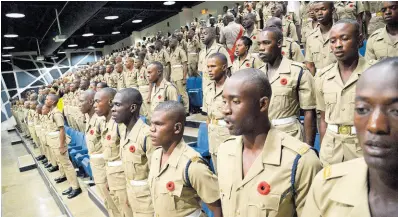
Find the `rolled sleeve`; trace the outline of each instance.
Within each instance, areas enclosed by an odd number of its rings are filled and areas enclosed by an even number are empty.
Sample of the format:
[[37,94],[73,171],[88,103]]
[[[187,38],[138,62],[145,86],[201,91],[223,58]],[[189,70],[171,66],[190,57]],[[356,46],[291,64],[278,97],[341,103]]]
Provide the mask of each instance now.
[[[309,43],[306,43],[305,56],[305,61],[308,62],[314,62],[312,53],[311,49],[311,45],[310,47]],[[311,38],[307,38],[307,42],[309,39]]]
[[300,108],[305,110],[314,109],[316,108],[315,89],[314,79],[308,70],[304,70],[303,73],[302,78],[300,82],[299,94]]
[[54,114],[53,118],[55,123],[58,128],[63,127],[64,127],[64,119],[62,114],[57,112],[57,113]]

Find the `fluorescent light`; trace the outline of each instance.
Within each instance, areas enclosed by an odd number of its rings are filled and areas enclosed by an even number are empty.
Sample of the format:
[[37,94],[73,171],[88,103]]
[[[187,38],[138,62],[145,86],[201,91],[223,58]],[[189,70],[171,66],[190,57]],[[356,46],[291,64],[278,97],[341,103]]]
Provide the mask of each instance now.
[[9,54],[2,54],[2,57],[11,57],[13,55]]
[[133,20],[132,23],[141,23],[143,21],[138,19],[137,20]]
[[54,60],[60,58],[57,56],[53,56],[50,58]]
[[105,43],[105,41],[101,40],[101,41],[96,42],[99,44]]
[[13,18],[21,18],[25,17],[25,15],[21,13],[8,13],[7,12],[6,17]]
[[118,34],[120,34],[120,31],[113,31],[112,33],[113,35]]
[[95,35],[92,33],[86,33],[81,36],[85,37],[89,37]]
[[88,46],[87,49],[95,49],[95,47],[93,46]]
[[16,34],[5,34],[4,37],[9,38],[15,38],[19,36]]
[[68,45],[68,47],[77,47],[79,45],[75,44],[72,44]]
[[175,1],[167,1],[162,4],[167,5],[168,5],[168,6],[176,4],[175,3]]
[[103,18],[109,20],[114,20],[119,18],[119,16],[107,16]]
[[13,46],[5,46],[7,47],[3,47],[3,49],[8,50],[16,48]]
[[4,60],[1,61],[3,62],[10,62],[10,60],[8,59]]
[[63,51],[58,51],[58,54],[65,54],[67,52]]

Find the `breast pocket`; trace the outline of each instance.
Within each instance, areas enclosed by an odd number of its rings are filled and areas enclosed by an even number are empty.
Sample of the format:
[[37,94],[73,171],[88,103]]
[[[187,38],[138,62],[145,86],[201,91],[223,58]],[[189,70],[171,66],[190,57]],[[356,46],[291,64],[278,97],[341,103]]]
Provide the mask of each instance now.
[[245,216],[256,217],[262,217],[275,216],[278,212],[281,195],[277,194],[260,195],[258,192],[258,196],[252,197],[248,203],[247,210],[247,215]]
[[329,119],[333,119],[332,114],[332,112],[335,108],[337,101],[337,93],[333,93],[333,92],[331,93],[324,93],[325,109],[325,117],[328,117]]
[[[136,173],[141,172],[139,169],[140,164],[141,166],[142,160],[142,156],[138,154],[132,153],[129,151],[127,152],[125,152],[125,170],[127,175],[130,176],[131,176]],[[130,146],[126,148],[130,149]],[[133,177],[127,177],[130,179]]]
[[[164,182],[160,188],[159,192],[160,192],[163,201],[158,201],[168,210],[173,211],[183,207],[185,203],[180,199],[183,187],[183,181],[181,180],[173,180],[175,181],[170,181]],[[171,184],[172,182],[173,184],[174,189],[170,186]]]
[[277,87],[273,88],[274,93],[273,94],[274,96],[272,100],[274,101],[272,103],[274,108],[272,109],[282,109],[287,108],[290,104],[292,100],[292,87],[290,86],[286,86],[282,87]]

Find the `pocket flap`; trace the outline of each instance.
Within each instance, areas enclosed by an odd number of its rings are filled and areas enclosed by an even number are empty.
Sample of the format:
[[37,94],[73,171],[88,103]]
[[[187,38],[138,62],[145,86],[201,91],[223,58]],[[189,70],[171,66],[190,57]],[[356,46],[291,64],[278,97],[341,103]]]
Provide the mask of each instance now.
[[331,92],[333,93],[324,93],[325,103],[328,104],[335,104],[337,101],[337,93]]

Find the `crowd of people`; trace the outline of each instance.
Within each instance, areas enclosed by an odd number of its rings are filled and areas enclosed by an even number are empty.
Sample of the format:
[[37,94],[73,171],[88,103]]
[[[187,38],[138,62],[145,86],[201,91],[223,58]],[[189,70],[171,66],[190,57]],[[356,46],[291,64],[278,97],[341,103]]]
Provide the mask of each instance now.
[[[61,176],[54,181],[58,183],[68,181],[70,187],[61,193],[72,198],[82,193],[67,148],[70,139],[65,133],[65,121],[70,127],[85,133],[94,181],[110,216],[206,216],[201,209],[201,200],[217,216],[349,216],[394,216],[398,210],[397,189],[396,185],[398,161],[395,155],[398,151],[397,137],[398,97],[398,2],[300,2],[300,15],[288,11],[286,2],[261,2],[238,4],[232,10],[225,7],[222,15],[209,17],[209,23],[197,20],[167,36],[159,32],[155,36],[128,48],[124,48],[63,76],[35,92],[27,92],[26,97],[12,102],[12,112],[21,131],[39,147],[42,154],[36,158],[44,162],[49,171],[60,170]],[[191,113],[186,83],[188,77],[202,77],[203,93],[202,114],[207,116],[210,163],[183,141],[186,118]],[[319,156],[314,146],[317,131],[321,142]],[[358,53],[366,40],[365,57]],[[303,125],[298,119],[303,115]]]

